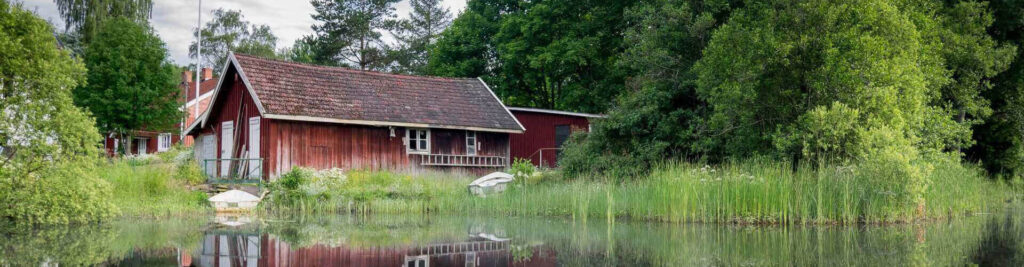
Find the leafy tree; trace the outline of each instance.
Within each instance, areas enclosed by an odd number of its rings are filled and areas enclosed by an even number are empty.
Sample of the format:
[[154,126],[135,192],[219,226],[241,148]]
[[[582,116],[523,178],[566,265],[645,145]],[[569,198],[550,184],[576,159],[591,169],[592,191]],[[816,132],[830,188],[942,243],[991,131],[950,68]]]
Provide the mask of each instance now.
[[441,7],[441,0],[410,0],[411,9],[410,18],[400,22],[394,35],[398,43],[398,47],[392,51],[393,71],[400,73],[426,74],[426,66],[430,56],[430,48],[435,42],[442,31],[450,25],[452,18],[447,8]]
[[490,14],[492,7],[485,1],[476,0],[467,2],[467,8],[452,23],[445,31],[441,32],[436,43],[432,48],[426,68],[427,73],[431,75],[454,77],[486,77],[491,83],[492,69],[492,62],[496,61],[491,39],[498,30],[497,20],[501,17]]
[[90,1],[72,0],[54,0],[58,8],[59,13],[64,20],[66,29],[72,29],[79,34],[87,41],[92,39],[95,35],[97,30],[106,20],[116,18],[126,18],[139,23],[147,22],[152,12],[152,0],[94,0]]
[[483,0],[467,2],[467,8],[439,40],[427,69],[431,74],[447,76],[468,76],[480,74],[509,105],[597,112],[605,110],[612,99],[622,91],[623,73],[614,65],[622,47],[623,11],[636,2],[628,1],[584,0],[576,1],[544,1]]
[[317,50],[319,54],[316,58],[327,58],[340,64],[352,64],[362,70],[384,70],[389,64],[387,53],[389,49],[382,39],[382,31],[386,31],[396,26],[394,4],[400,0],[315,0],[311,2],[317,12],[311,16],[319,23],[312,27],[316,32]]
[[85,82],[85,67],[66,51],[59,50],[50,25],[30,12],[23,9],[20,4],[14,4],[0,0],[0,220],[8,220],[18,224],[37,224],[87,222],[111,216],[116,210],[108,202],[110,195],[109,185],[89,170],[99,154],[97,144],[101,139],[95,128],[93,119],[84,111],[73,104],[72,90]]
[[980,161],[992,173],[1003,174],[1008,177],[1021,176],[1024,172],[1024,59],[1024,19],[1024,2],[1012,0],[993,0],[991,6],[993,19],[987,31],[996,42],[1012,44],[1017,46],[1015,58],[1006,70],[991,80],[991,90],[983,91],[981,96],[990,103],[992,115],[982,124],[974,126],[974,138],[977,144],[966,151],[968,159]]
[[696,133],[701,131],[699,122],[705,112],[706,103],[697,97],[695,89],[695,76],[691,70],[694,63],[700,58],[703,49],[711,38],[711,34],[729,15],[733,9],[742,6],[742,1],[719,1],[657,0],[644,2],[626,12],[626,21],[629,26],[625,31],[624,49],[617,67],[629,69],[632,74],[627,85],[631,90],[618,99],[616,106],[609,110],[607,118],[593,121],[591,133],[586,138],[576,137],[567,146],[560,163],[571,176],[593,172],[618,171],[612,177],[626,177],[640,173],[649,168],[651,164],[669,158],[684,158],[695,159],[700,156],[693,148],[699,139]]
[[168,53],[164,44],[149,26],[137,24],[127,19],[114,19],[103,25],[98,33],[94,43],[86,49],[84,60],[89,70],[87,77],[88,85],[74,90],[75,103],[90,110],[96,117],[98,126],[102,132],[112,132],[124,137],[130,130],[171,130],[180,117],[178,101],[179,97],[178,78],[175,67],[168,59]]
[[[275,50],[277,37],[273,35],[269,26],[265,25],[255,25],[245,20],[243,15],[237,10],[225,10],[221,8],[213,11],[213,19],[206,24],[202,31],[202,41],[203,65],[212,67],[216,70],[222,69],[229,51],[265,57],[276,57]],[[192,42],[189,47],[191,57],[196,57],[196,42]],[[198,34],[193,31],[193,35]]]

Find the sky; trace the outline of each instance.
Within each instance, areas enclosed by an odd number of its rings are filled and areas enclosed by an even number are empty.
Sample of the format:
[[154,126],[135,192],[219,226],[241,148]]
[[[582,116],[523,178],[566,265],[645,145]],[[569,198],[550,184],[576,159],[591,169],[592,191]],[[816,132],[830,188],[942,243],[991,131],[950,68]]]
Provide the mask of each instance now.
[[[315,22],[310,16],[314,11],[310,2],[303,0],[296,1],[290,0],[204,0],[202,6],[204,24],[210,20],[212,10],[220,8],[240,10],[245,19],[254,24],[267,24],[278,39],[277,48],[291,46],[295,40],[312,33],[311,25]],[[194,38],[191,33],[197,22],[198,0],[155,0],[150,23],[167,45],[172,61],[176,64],[184,66],[192,63],[188,56],[188,47]],[[38,15],[54,24],[60,29],[65,28],[53,0],[23,0],[23,5],[26,9],[35,11]],[[465,6],[465,0],[443,0],[443,5],[450,10],[454,18]],[[408,1],[404,0],[396,6],[398,16],[405,19],[410,10]]]

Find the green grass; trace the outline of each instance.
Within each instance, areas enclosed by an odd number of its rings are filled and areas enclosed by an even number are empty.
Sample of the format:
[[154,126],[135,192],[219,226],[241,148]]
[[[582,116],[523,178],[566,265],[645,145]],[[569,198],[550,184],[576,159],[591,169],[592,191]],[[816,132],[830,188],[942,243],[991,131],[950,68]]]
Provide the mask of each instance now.
[[620,219],[671,222],[705,222],[755,224],[837,224],[906,222],[923,219],[946,218],[989,210],[1012,198],[1014,194],[1009,187],[990,180],[977,168],[950,162],[936,162],[926,176],[930,184],[923,196],[925,203],[922,210],[907,198],[901,197],[891,183],[880,184],[858,166],[792,170],[791,165],[765,160],[751,160],[720,165],[715,167],[686,163],[668,163],[656,168],[648,177],[625,183],[600,182],[598,178],[585,181],[560,181],[557,175],[546,174],[547,178],[514,186],[503,194],[481,198],[469,195],[464,186],[473,178],[465,176],[446,177],[440,173],[411,174],[365,171],[348,172],[348,179],[332,190],[333,195],[312,197],[293,194],[291,202],[273,200],[265,206],[271,211],[380,213],[385,214],[408,213],[414,214],[431,213],[500,216],[563,216],[582,221]]
[[115,159],[102,165],[99,169],[99,176],[111,184],[113,189],[113,203],[121,211],[121,216],[132,217],[157,217],[205,215],[210,209],[206,201],[207,195],[203,192],[190,189],[189,185],[195,183],[193,168],[185,167],[191,162],[175,162],[176,155],[183,151],[175,150],[144,161],[136,159]]

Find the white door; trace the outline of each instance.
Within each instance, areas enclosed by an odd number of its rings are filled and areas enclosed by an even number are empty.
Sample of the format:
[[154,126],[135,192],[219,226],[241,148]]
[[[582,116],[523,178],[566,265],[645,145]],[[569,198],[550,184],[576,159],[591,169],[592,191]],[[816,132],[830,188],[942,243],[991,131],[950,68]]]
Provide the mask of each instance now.
[[233,158],[232,152],[234,143],[233,142],[234,132],[233,125],[233,121],[227,121],[222,123],[221,132],[221,150],[220,157],[221,167],[220,174],[223,178],[230,174],[230,170],[231,163],[228,159]]
[[[260,117],[251,117],[249,120],[249,129],[248,148],[249,152],[248,159],[256,159],[260,158]],[[262,164],[257,160],[250,160],[246,163],[249,167],[249,175],[253,177],[260,177]]]
[[216,137],[211,134],[207,135],[202,135],[200,138],[199,147],[196,152],[199,162],[203,167],[207,176],[211,177],[215,175],[216,163],[212,162],[208,162],[204,160],[211,159],[216,159]]
[[138,155],[146,155],[147,151],[147,147],[148,139],[136,139],[138,142],[139,143],[138,148]]

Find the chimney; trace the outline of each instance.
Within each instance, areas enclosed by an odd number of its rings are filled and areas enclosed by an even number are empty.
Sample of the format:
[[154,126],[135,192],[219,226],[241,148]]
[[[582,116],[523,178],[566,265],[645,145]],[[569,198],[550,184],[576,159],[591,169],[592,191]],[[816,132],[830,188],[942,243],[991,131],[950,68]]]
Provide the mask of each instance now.
[[185,83],[190,83],[193,81],[192,78],[192,72],[187,70],[182,72],[182,82]]
[[212,69],[210,68],[202,68],[201,78],[202,80],[200,81],[205,81],[211,79],[212,79]]

